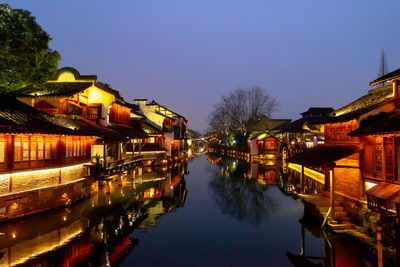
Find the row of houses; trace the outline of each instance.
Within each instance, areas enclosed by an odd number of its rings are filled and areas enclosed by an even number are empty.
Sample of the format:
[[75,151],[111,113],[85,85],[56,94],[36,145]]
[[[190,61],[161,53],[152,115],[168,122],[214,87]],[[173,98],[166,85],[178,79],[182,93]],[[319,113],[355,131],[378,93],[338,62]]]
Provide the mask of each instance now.
[[[187,144],[186,131],[187,119],[155,101],[149,102],[145,99],[136,99],[133,104],[125,101],[118,91],[113,89],[108,85],[97,81],[97,75],[81,75],[75,68],[67,67],[57,71],[52,78],[42,86],[30,86],[21,89],[18,93],[5,94],[0,97],[0,208],[0,220],[32,213],[38,210],[59,206],[90,194],[92,181],[86,178],[104,178],[124,172],[128,169],[143,165],[164,164],[169,161],[182,159],[187,153]],[[47,195],[42,201],[35,201],[38,196],[34,194]],[[48,189],[48,194],[42,193]]]
[[[368,90],[365,95],[338,109],[326,108],[311,108],[305,112],[301,113],[302,117],[296,121],[262,118],[255,127],[248,141],[248,149],[249,159],[254,162],[265,162],[269,159],[281,159],[289,161],[289,167],[317,183],[319,188],[323,188],[325,195],[334,195],[336,200],[342,201],[347,211],[357,216],[362,208],[367,206],[377,210],[384,210],[389,213],[396,211],[396,204],[400,204],[400,73],[400,68],[369,83],[377,88]],[[211,150],[219,141],[215,135],[209,138]]]

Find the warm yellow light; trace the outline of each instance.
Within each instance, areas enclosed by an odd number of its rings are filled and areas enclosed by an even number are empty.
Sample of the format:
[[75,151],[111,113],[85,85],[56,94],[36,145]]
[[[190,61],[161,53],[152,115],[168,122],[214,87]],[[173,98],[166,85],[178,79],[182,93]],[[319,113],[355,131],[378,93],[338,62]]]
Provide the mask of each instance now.
[[154,193],[155,189],[154,191],[154,188],[150,188],[149,196],[152,197],[153,197]]
[[[20,175],[34,175],[42,173],[48,173],[54,171],[66,170],[79,167],[79,166],[83,167],[85,164],[89,164],[91,162],[85,162],[87,163],[83,163],[71,166],[63,167],[59,168],[55,168],[39,170],[27,171],[23,172],[19,172],[11,173],[11,174]],[[0,175],[0,179],[4,177],[9,177],[10,174],[5,174],[4,175]]]
[[[305,175],[323,184],[325,184],[325,175],[321,173],[306,167],[304,167],[304,175]],[[289,169],[290,168],[300,173],[301,173],[301,165],[290,163],[288,165]]]
[[12,233],[12,238],[16,238],[16,234],[14,233]]
[[267,134],[265,133],[262,134],[257,137],[257,140],[261,140],[265,138],[266,136],[267,138]]
[[378,184],[371,182],[365,182],[366,191],[367,190],[368,190],[372,188]]

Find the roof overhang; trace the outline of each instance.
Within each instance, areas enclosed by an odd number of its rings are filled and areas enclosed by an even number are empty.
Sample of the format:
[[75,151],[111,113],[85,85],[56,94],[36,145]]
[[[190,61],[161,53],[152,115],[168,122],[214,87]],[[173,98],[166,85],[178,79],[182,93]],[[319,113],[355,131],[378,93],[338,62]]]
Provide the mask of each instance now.
[[302,152],[295,155],[286,160],[287,162],[307,166],[314,167],[329,166],[334,165],[335,161],[345,158],[355,153],[359,150],[359,146],[349,145],[339,145],[323,144],[305,150]]

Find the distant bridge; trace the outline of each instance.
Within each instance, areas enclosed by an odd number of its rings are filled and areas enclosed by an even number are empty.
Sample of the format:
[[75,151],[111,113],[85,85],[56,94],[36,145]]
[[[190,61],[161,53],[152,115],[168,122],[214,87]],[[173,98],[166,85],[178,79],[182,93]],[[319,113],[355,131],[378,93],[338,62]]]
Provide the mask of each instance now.
[[208,146],[208,142],[206,140],[202,139],[191,139],[192,143],[192,148],[195,153],[201,153],[207,151]]

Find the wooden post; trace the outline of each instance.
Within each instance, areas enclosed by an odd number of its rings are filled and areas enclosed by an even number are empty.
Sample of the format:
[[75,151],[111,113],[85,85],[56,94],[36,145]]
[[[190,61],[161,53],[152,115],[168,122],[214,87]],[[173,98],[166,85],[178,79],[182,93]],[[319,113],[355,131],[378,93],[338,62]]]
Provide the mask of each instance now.
[[15,135],[10,135],[8,139],[7,137],[7,146],[6,150],[7,156],[6,160],[7,166],[7,170],[12,171],[14,168],[14,155],[15,139]]
[[302,164],[301,168],[300,179],[301,193],[305,193],[303,192],[304,188],[304,167]]
[[395,243],[396,241],[395,247],[396,245],[396,254],[397,264],[400,265],[400,231],[399,227],[400,217],[400,207],[399,203],[395,203],[396,211],[395,228],[395,234],[396,238]]
[[66,136],[64,135],[60,136],[59,135],[57,154],[58,152],[58,163],[65,163],[66,157]]
[[106,157],[107,151],[106,147],[106,143],[103,139],[103,166],[105,170],[106,166]]
[[396,170],[395,171],[395,177],[394,177],[396,181],[399,181],[400,169],[400,138],[398,137],[396,137],[395,140],[395,152],[396,150],[395,157],[395,166]]
[[329,170],[330,182],[330,202],[331,214],[330,218],[332,222],[333,221],[335,220],[335,195],[334,190],[335,192],[334,174],[334,167],[331,167],[330,172]]
[[377,226],[377,266],[379,267],[383,267],[383,252],[382,239],[382,235],[381,230],[382,232],[382,228],[381,226]]

